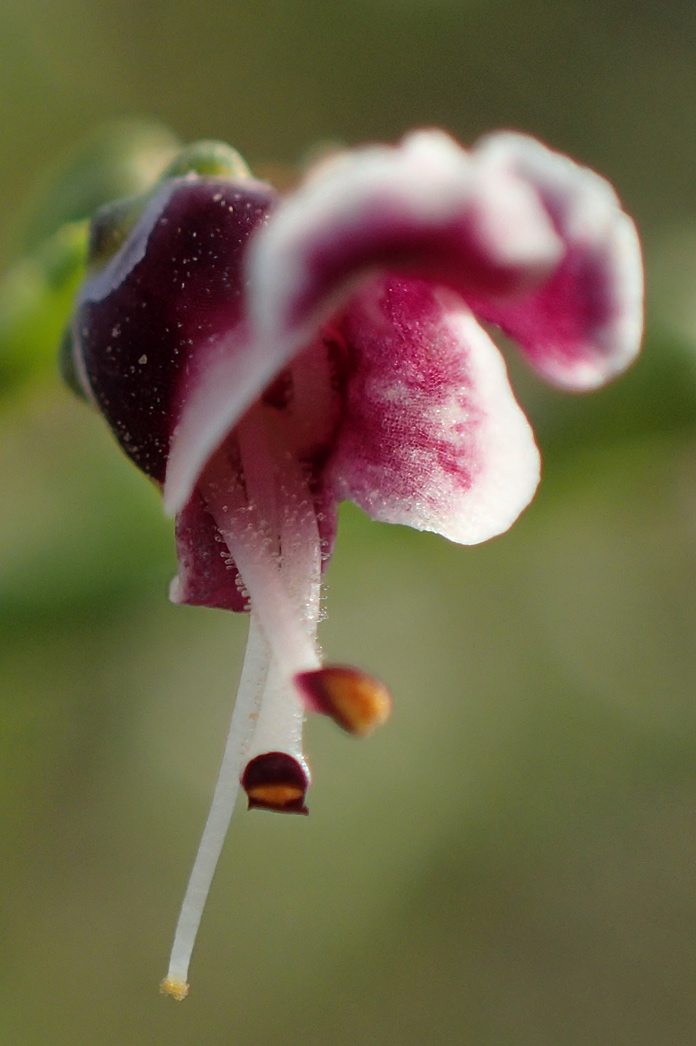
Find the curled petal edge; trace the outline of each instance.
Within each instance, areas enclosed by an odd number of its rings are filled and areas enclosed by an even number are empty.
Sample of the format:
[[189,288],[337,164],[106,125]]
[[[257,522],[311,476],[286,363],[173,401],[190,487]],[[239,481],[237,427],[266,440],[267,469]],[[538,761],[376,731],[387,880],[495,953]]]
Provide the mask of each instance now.
[[484,170],[512,172],[536,192],[565,248],[564,259],[547,284],[512,302],[498,302],[477,297],[471,304],[476,313],[497,324],[523,348],[533,366],[551,383],[571,391],[588,391],[602,386],[626,369],[638,354],[642,340],[644,283],[641,249],[637,230],[607,179],[527,136],[510,131],[486,135],[472,150]]
[[536,194],[522,179],[507,171],[485,169],[443,132],[425,131],[409,135],[398,148],[375,146],[349,153],[328,163],[276,209],[249,242],[248,269],[249,327],[235,329],[214,346],[196,387],[192,388],[172,439],[164,491],[165,508],[172,516],[184,506],[208,457],[287,361],[308,344],[330,314],[344,305],[361,284],[383,271],[431,280],[466,295],[479,293],[496,300],[516,297],[543,281],[558,263],[564,248]]

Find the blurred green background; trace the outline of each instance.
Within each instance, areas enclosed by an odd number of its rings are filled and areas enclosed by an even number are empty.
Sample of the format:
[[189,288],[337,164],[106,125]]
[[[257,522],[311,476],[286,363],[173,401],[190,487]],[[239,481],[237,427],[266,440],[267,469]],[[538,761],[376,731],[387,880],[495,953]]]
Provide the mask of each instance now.
[[251,1046],[413,1044],[493,1046],[690,1046],[696,1037],[696,5],[690,0],[273,0],[213,0],[5,0],[0,11],[0,259],[9,267],[36,238],[46,167],[105,119],[147,115],[163,121],[183,138],[227,138],[254,163],[294,163],[318,140],[394,139],[412,125],[443,125],[466,142],[497,125],[528,130],[608,175],[641,227],[647,254],[650,324],[644,359],[614,386],[591,397],[570,398],[542,387],[512,358],[513,380],[535,426],[545,459],[545,478],[535,503],[509,534],[476,549],[370,522],[348,506],[328,579],[323,645],[332,659],[364,664],[388,680],[397,698],[392,724],[363,745],[343,737],[327,721],[311,721],[306,738],[315,778],[309,819],[236,815],[194,955],[191,996],[181,1007],[158,995],[179,906],[217,770],[244,644],[245,621],[227,614],[168,605],[165,587],[174,570],[172,533],[153,490],[119,454],[99,419],[61,388],[50,365],[24,369],[21,342],[0,399],[0,781],[0,1041],[8,1046],[148,1046],[152,1043]]

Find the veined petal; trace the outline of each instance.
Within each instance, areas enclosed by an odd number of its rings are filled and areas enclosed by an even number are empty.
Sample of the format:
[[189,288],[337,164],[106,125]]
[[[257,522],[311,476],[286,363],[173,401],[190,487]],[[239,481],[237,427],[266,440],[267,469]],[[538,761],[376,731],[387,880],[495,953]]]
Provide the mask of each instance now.
[[370,285],[351,302],[345,325],[354,365],[334,454],[327,465],[326,480],[338,497],[352,500],[376,519],[437,532],[463,545],[480,542],[506,530],[532,498],[539,479],[539,456],[528,422],[514,399],[501,355],[484,330],[457,296],[421,281],[391,279]]
[[640,246],[635,225],[622,209],[615,192],[605,179],[525,135],[508,132],[486,136],[472,152],[484,170],[512,172],[534,188],[565,245],[565,257],[547,284],[514,301],[494,301],[479,295],[470,304],[480,316],[497,324],[521,345],[535,367],[552,383],[572,389],[592,389],[606,382],[630,365],[640,347],[643,323],[643,277]]
[[483,168],[447,135],[437,130],[412,133],[397,147],[373,146],[339,155],[313,171],[302,187],[275,208],[267,224],[251,237],[246,264],[250,329],[246,345],[234,331],[234,351],[222,351],[213,358],[199,388],[193,389],[171,447],[164,492],[166,509],[173,514],[184,505],[209,454],[289,359],[311,342],[324,320],[341,307],[362,282],[383,271],[426,278],[466,295],[514,297],[547,278],[562,256],[562,245],[536,191],[509,170]]

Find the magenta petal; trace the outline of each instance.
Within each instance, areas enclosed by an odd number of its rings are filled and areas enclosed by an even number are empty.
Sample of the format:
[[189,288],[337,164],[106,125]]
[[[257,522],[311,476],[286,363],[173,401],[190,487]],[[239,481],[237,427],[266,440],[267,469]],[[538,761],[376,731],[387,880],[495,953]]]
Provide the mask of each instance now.
[[502,357],[484,330],[456,296],[419,281],[391,279],[369,285],[350,305],[345,327],[354,366],[335,451],[327,466],[327,479],[338,497],[351,499],[376,519],[437,532],[457,542],[473,545],[506,530],[532,498],[539,479],[539,458],[532,432],[511,391]]
[[498,133],[483,139],[473,152],[483,166],[492,172],[507,171],[526,181],[537,193],[565,246],[565,257],[547,284],[514,301],[497,301],[478,295],[468,300],[480,317],[495,323],[520,344],[535,367],[552,383],[572,389],[589,389],[600,386],[627,367],[639,351],[643,322],[643,279],[640,247],[634,223],[622,210],[618,199],[608,182],[595,173],[554,152],[532,138],[512,133]]

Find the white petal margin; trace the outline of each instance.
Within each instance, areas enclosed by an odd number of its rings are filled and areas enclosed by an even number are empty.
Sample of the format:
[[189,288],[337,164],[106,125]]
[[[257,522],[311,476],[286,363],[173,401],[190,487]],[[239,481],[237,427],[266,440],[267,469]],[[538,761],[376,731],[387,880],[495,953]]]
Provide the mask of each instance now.
[[530,297],[529,307],[516,303],[497,309],[476,308],[522,344],[536,367],[554,384],[574,390],[588,390],[601,386],[628,367],[639,351],[642,337],[644,284],[641,248],[635,224],[624,211],[611,185],[602,176],[549,149],[536,139],[511,131],[484,136],[475,146],[472,154],[484,170],[512,172],[536,190],[566,248],[566,257],[548,288]]
[[421,131],[408,136],[399,147],[374,146],[346,153],[314,170],[300,189],[281,203],[250,240],[247,271],[250,331],[236,330],[211,349],[210,359],[186,394],[184,410],[172,440],[164,491],[165,508],[173,515],[184,506],[208,457],[288,360],[308,345],[323,322],[344,304],[361,283],[385,270],[423,276],[461,290],[513,296],[545,279],[561,257],[563,248],[535,191],[507,170],[483,170],[449,136],[439,131]]
[[205,360],[201,359],[184,392],[180,417],[171,439],[163,492],[164,507],[167,514],[174,516],[185,507],[208,460],[223,440],[292,354],[289,350],[285,355],[264,352],[253,342],[245,324],[240,324],[209,347]]
[[299,347],[370,271],[380,270],[432,278],[466,292],[488,290],[510,293],[540,282],[558,262],[563,250],[536,193],[506,169],[484,170],[445,132],[431,130],[412,133],[397,147],[372,146],[344,153],[310,172],[305,184],[282,204],[250,244],[249,265],[251,319],[263,345],[286,343]]
[[[533,498],[540,476],[540,458],[529,423],[514,398],[500,352],[466,307],[451,291],[435,291],[419,281],[388,281],[379,300],[371,286],[351,310],[351,337],[357,361],[334,454],[328,463],[326,480],[338,498],[351,499],[375,519],[435,532],[457,543],[475,545],[507,530]],[[374,323],[378,309],[383,322]]]

